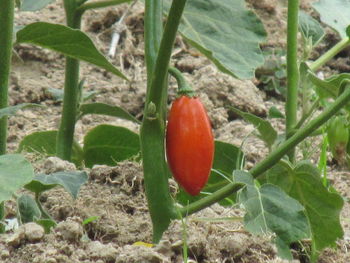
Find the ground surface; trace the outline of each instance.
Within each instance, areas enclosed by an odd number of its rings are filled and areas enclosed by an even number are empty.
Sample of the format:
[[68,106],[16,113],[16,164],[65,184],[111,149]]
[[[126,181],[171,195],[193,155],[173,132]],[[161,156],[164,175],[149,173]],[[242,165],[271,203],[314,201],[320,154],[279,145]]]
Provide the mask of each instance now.
[[[0,263],[45,263],[182,262],[182,227],[180,222],[173,222],[160,244],[153,248],[133,244],[139,241],[151,243],[151,225],[142,184],[143,178],[141,164],[134,162],[124,162],[115,167],[100,166],[89,170],[89,182],[83,186],[77,200],[73,200],[63,189],[54,189],[44,195],[42,200],[49,213],[60,223],[52,233],[36,238],[31,238],[38,231],[34,225],[25,225],[15,232],[0,236]],[[283,103],[257,89],[253,83],[258,84],[258,80],[250,81],[239,81],[219,72],[203,57],[185,45],[179,37],[172,62],[185,73],[204,101],[212,120],[216,139],[239,145],[253,130],[252,126],[235,117],[226,109],[229,104],[260,116],[266,116],[268,107],[274,105],[283,110]],[[64,59],[61,55],[28,45],[20,45],[15,48],[18,55],[14,60],[11,78],[10,105],[26,102],[39,103],[48,107],[22,111],[18,116],[10,118],[9,146],[11,153],[17,149],[19,141],[26,135],[36,131],[57,129],[61,107],[46,91],[47,88],[62,88],[64,79]],[[209,222],[199,221],[204,217],[239,217],[243,215],[243,210],[214,206],[187,218],[188,249],[191,262],[238,262],[243,263],[284,262],[276,256],[276,249],[269,241],[269,237],[254,237],[244,230],[241,221]],[[130,84],[104,71],[82,62],[81,75],[86,78],[86,89],[100,92],[93,100],[121,106],[141,119],[145,93],[146,79],[143,52],[143,6],[137,3],[126,18],[127,29],[122,36],[117,55],[112,61],[118,67],[132,80]],[[285,44],[285,1],[273,0],[248,0],[249,4],[264,22],[269,38],[263,47],[283,48]],[[89,34],[102,52],[107,53],[110,37],[110,27],[122,14],[126,7],[122,5],[117,8],[111,8],[88,12],[84,17],[83,30]],[[322,253],[319,263],[350,263],[350,208],[347,202],[341,215],[345,233],[344,240],[339,240],[337,250],[327,250]],[[16,13],[16,23],[21,26],[35,21],[64,22],[61,1],[36,13]],[[79,142],[89,129],[101,123],[124,126],[136,132],[140,129],[136,124],[107,117],[86,116],[76,125],[76,137]],[[243,150],[247,155],[247,169],[267,154],[263,143],[253,136],[249,136],[244,143]],[[337,167],[330,167],[330,177],[335,186],[344,197],[350,198],[350,174]],[[34,165],[37,171],[48,173],[61,170],[75,169],[71,165],[54,158],[35,158]],[[343,71],[349,63],[349,52],[326,65],[325,71]],[[325,43],[317,50],[320,52],[334,43],[334,34],[329,33]],[[92,216],[99,216],[99,220],[82,227],[81,221]],[[8,218],[15,214],[14,202],[7,202]],[[309,1],[302,1],[302,7],[310,12]],[[275,127],[281,130],[284,124],[276,122]],[[170,99],[174,99],[175,93],[171,88]],[[306,262],[297,257],[294,262]]]

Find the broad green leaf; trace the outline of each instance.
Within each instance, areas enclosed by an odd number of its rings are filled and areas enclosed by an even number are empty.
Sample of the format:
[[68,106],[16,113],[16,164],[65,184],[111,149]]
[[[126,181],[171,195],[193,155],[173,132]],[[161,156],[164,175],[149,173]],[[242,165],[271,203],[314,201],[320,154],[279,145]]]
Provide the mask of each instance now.
[[88,62],[107,70],[124,79],[128,79],[124,75],[109,62],[97,49],[91,40],[86,34],[79,30],[73,29],[63,25],[43,22],[36,22],[31,24],[30,24],[17,32],[17,43],[28,43],[33,44],[56,51],[70,57]]
[[[59,101],[63,101],[64,94],[64,90],[62,89],[52,88],[48,88],[47,91],[52,97],[55,100],[61,102]],[[83,95],[83,101],[85,101],[89,99],[95,95],[96,93],[97,95],[97,91],[91,91],[85,92],[84,90],[82,97]]]
[[[234,171],[239,169],[243,166],[245,161],[243,152],[237,147],[231,144],[219,141],[215,141],[215,150],[213,166],[208,182],[204,188],[199,195],[195,196],[191,196],[181,189],[180,190],[176,197],[178,202],[184,205],[191,203],[204,197],[218,190],[231,182],[236,181],[234,175]],[[236,196],[235,194],[219,202],[222,206],[227,206],[231,205],[235,203]],[[239,172],[236,173],[238,177]],[[242,179],[238,180],[241,181]]]
[[54,220],[50,219],[39,219],[34,222],[40,225],[44,228],[46,234],[49,234],[50,233],[50,229],[56,226],[57,224]]
[[326,247],[335,245],[335,241],[343,236],[343,231],[340,222],[340,213],[343,206],[343,199],[337,193],[331,192],[323,185],[318,169],[310,163],[305,161],[297,164],[295,168],[285,161],[282,161],[267,172],[267,178],[269,182],[279,186],[292,197],[299,201],[306,208],[306,214],[310,223],[312,237],[316,250],[319,251]]
[[0,158],[0,203],[7,200],[11,199],[12,195],[18,190],[33,179],[34,175],[33,167],[31,165],[22,155],[18,154],[9,154],[5,155],[1,155]]
[[17,200],[17,204],[18,212],[20,217],[20,221],[22,224],[30,222],[33,222],[41,217],[41,212],[37,204],[34,199],[30,196],[26,194],[20,196]]
[[91,103],[89,104],[82,104],[80,107],[81,116],[89,114],[98,114],[111,116],[120,118],[122,119],[131,121],[137,123],[141,123],[137,119],[121,107],[108,105],[109,104],[99,103]]
[[62,186],[72,197],[76,199],[80,188],[88,179],[86,172],[82,171],[70,171],[68,172],[58,172],[51,174],[37,174],[32,181],[25,186],[25,188],[37,194],[39,194],[43,192],[51,189],[57,186]]
[[290,197],[277,186],[270,184],[265,184],[260,188],[253,185],[248,185],[243,188],[239,195],[239,199],[247,211],[244,217],[245,228],[252,233],[257,234],[262,234],[275,233],[279,240],[283,242],[287,246],[292,243],[310,236],[310,229],[304,208],[298,201]]
[[31,103],[22,103],[24,104],[19,104],[14,106],[10,106],[0,109],[0,119],[6,116],[14,115],[18,112],[17,111],[25,108],[36,107],[42,107],[42,105],[35,104]]
[[96,164],[116,165],[116,163],[130,158],[136,156],[140,152],[140,148],[139,135],[123,127],[119,127],[108,125],[99,125],[88,132],[88,134],[84,138],[84,147],[83,147],[85,163],[87,167],[91,167]]
[[[45,131],[35,132],[24,137],[20,143],[18,148],[18,152],[34,152],[43,154],[47,156],[56,156],[56,143],[57,133],[56,129],[51,131]],[[82,150],[78,143],[75,140],[73,144],[72,158],[72,162],[77,166],[81,166],[82,162],[83,155]]]
[[[209,59],[223,72],[239,78],[245,79],[254,78],[255,69],[263,64],[264,60],[259,44],[265,41],[266,35],[263,25],[254,13],[246,8],[244,0],[222,0],[218,1],[214,0],[192,0],[187,2],[183,15],[179,30],[182,35],[191,45],[197,49]],[[163,3],[168,11],[171,0],[167,0]]]
[[20,11],[35,11],[39,10],[43,8],[54,1],[55,0],[22,0],[22,2],[20,6]]
[[264,141],[269,148],[273,145],[277,137],[277,133],[270,123],[270,122],[252,114],[244,112],[232,107],[230,107],[230,109],[240,116],[246,121],[254,125],[258,131],[259,132],[258,137],[263,141]]
[[310,40],[312,46],[316,46],[322,39],[324,37],[325,33],[320,23],[308,14],[300,10],[299,15],[299,27],[301,32],[303,36],[306,40]]
[[342,38],[347,37],[346,31],[348,26],[350,25],[350,15],[349,17],[350,9],[350,2],[347,0],[321,0],[312,4],[313,6],[320,15],[321,21],[331,27],[339,33]]

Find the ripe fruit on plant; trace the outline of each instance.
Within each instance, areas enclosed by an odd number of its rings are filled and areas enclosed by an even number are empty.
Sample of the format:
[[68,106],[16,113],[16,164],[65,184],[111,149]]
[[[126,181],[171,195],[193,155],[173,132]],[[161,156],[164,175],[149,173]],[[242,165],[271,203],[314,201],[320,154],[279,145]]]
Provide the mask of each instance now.
[[166,135],[166,144],[167,160],[174,177],[179,184],[191,195],[197,195],[205,185],[208,180],[213,162],[214,154],[214,141],[210,121],[204,107],[199,98],[182,95],[173,102],[168,119]]
[[327,131],[328,139],[330,148],[333,156],[340,164],[344,164],[346,160],[347,149],[347,145],[349,140],[349,129],[346,117],[344,116],[335,116],[331,121]]

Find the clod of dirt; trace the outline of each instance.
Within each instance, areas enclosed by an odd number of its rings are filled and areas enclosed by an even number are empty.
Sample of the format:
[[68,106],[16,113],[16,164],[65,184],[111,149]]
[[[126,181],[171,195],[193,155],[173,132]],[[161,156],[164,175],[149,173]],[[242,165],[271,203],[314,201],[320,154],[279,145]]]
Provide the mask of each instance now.
[[257,87],[249,80],[240,80],[227,75],[219,71],[211,64],[196,71],[195,78],[197,89],[199,89],[206,93],[216,107],[224,107],[226,108],[231,106],[250,113],[260,116],[266,116],[267,112],[263,99],[266,95],[261,91],[259,91]]
[[170,263],[169,259],[157,252],[152,248],[141,246],[140,246],[127,245],[118,250],[119,254],[117,258],[115,263],[131,263],[138,262],[157,263]]
[[55,229],[55,230],[57,233],[59,235],[64,239],[72,242],[80,240],[83,234],[83,229],[82,224],[73,220],[69,218],[65,221],[59,223]]
[[45,232],[43,227],[35,223],[28,223],[24,225],[24,230],[26,239],[30,242],[36,242],[41,240],[44,236]]
[[23,241],[24,243],[25,237],[25,232],[23,227],[19,227],[11,236],[9,236],[6,240],[7,245],[14,247],[18,247]]
[[103,262],[115,262],[115,258],[116,258],[118,254],[118,250],[115,248],[110,244],[105,245],[98,241],[91,241],[87,246],[87,252],[91,258],[97,260],[97,259],[101,259],[105,261]]
[[61,171],[76,170],[76,168],[74,164],[67,161],[61,159],[57,157],[49,157],[44,163],[43,168],[44,168],[46,173],[48,174],[57,172]]

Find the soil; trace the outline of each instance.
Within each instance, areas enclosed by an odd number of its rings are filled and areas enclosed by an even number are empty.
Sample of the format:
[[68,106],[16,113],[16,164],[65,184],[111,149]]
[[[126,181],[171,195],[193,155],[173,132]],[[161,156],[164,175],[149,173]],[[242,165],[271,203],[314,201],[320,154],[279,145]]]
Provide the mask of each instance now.
[[[44,234],[42,229],[34,224],[24,224],[14,231],[0,236],[0,263],[52,263],[183,262],[183,224],[174,220],[159,245],[150,248],[152,228],[144,192],[142,167],[139,162],[125,161],[114,167],[98,166],[86,170],[90,179],[82,188],[77,199],[73,200],[62,188],[56,188],[45,193],[42,198],[43,205],[59,224],[50,234]],[[283,102],[256,88],[259,79],[241,81],[221,73],[207,60],[178,37],[175,48],[172,63],[185,73],[186,78],[193,84],[208,110],[213,126],[216,139],[240,146],[244,140],[243,149],[247,156],[247,168],[251,167],[268,154],[265,145],[253,135],[254,127],[240,119],[227,109],[229,105],[265,118],[269,108],[273,105],[283,111]],[[47,92],[47,88],[62,88],[64,80],[64,56],[30,45],[16,45],[11,76],[10,105],[27,102],[38,103],[46,107],[20,111],[16,116],[10,117],[8,145],[10,152],[15,152],[21,139],[32,132],[57,129],[62,105]],[[253,236],[243,228],[242,220],[207,222],[200,218],[243,217],[243,210],[236,207],[225,208],[218,205],[213,206],[186,218],[187,244],[190,262],[280,263],[287,262],[278,258],[275,246],[270,241],[270,236]],[[143,51],[143,5],[137,2],[125,20],[126,29],[122,34],[116,57],[110,60],[132,80],[128,83],[110,73],[86,63],[81,63],[81,74],[85,79],[85,90],[99,92],[92,100],[121,106],[141,120],[146,88],[146,76]],[[278,0],[247,0],[248,4],[263,21],[268,33],[268,40],[261,47],[279,49],[285,47],[286,1]],[[84,16],[83,30],[89,35],[104,55],[108,52],[112,24],[120,18],[128,6],[124,5],[87,12]],[[326,249],[320,256],[319,263],[350,263],[350,206],[346,201],[341,217],[345,234],[343,239],[338,241],[336,249]],[[61,0],[38,12],[16,12],[16,24],[23,25],[37,21],[64,23],[64,14]],[[139,125],[115,118],[89,115],[82,118],[76,125],[76,138],[80,143],[89,129],[103,123],[126,127],[138,133]],[[37,172],[51,173],[57,171],[75,169],[74,165],[55,158],[26,154],[32,161]],[[350,173],[337,166],[329,167],[329,176],[335,187],[347,201],[350,197]],[[325,72],[340,72],[349,71],[349,52],[344,52],[324,67]],[[329,30],[325,41],[317,50],[315,56],[333,44],[337,36]],[[16,214],[15,201],[6,202],[8,219]],[[301,1],[302,8],[317,17],[310,7],[310,0]],[[175,82],[170,81],[169,103],[175,96]],[[97,220],[83,226],[82,221],[93,216],[99,216]],[[275,129],[282,130],[284,125],[281,121],[273,120]],[[294,263],[307,261],[296,253]]]

